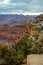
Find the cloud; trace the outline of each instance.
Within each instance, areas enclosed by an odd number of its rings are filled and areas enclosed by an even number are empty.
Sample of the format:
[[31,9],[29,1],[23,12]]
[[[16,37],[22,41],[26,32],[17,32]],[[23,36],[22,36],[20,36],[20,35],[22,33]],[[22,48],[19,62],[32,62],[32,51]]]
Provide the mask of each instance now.
[[43,12],[43,0],[0,0],[0,13],[24,13],[31,12],[29,13],[33,12],[31,13],[36,12]]

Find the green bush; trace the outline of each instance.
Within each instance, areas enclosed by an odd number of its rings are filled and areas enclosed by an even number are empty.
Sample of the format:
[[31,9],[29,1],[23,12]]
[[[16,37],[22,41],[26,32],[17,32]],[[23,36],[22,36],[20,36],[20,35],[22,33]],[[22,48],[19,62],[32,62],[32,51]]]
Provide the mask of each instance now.
[[24,52],[24,56],[27,56],[28,52],[28,48],[30,47],[29,44],[30,46],[28,37],[23,37],[19,40],[19,44],[16,46],[16,50],[22,50]]
[[15,65],[20,64],[20,63],[24,58],[23,52],[19,50],[18,51],[18,52],[15,50],[6,46],[1,46],[0,49],[1,53],[0,51],[0,57],[4,60],[7,65]]

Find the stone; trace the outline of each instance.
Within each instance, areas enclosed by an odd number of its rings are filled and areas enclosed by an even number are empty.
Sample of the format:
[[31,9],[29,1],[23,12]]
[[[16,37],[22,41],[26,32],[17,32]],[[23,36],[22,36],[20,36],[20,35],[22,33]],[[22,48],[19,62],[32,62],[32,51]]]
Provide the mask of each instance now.
[[27,65],[43,65],[43,54],[30,54],[32,55],[28,55],[27,58]]

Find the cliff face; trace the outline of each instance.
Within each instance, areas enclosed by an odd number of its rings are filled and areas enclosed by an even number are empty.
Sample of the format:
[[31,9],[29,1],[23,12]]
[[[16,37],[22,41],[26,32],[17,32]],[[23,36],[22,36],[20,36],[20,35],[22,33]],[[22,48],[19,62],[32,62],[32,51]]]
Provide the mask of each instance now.
[[32,45],[38,45],[39,46],[40,44],[41,48],[41,52],[43,53],[43,15],[38,15],[40,16],[33,18],[35,19],[31,19],[26,25],[25,35],[24,33],[24,35],[28,36],[29,39]]
[[[14,41],[21,37],[22,37],[22,36],[24,32],[26,27],[25,23],[23,24],[16,25],[12,26],[8,26],[10,25],[5,24],[2,26],[0,26],[0,40],[5,40],[10,41]],[[0,41],[0,43],[1,43],[1,42]]]
[[26,26],[27,26],[26,30],[27,28],[27,33],[29,33],[29,35],[33,35],[32,36],[36,34],[40,34],[43,30],[43,13],[42,15],[38,15],[40,16],[33,18],[35,19],[31,19],[29,22],[28,21]]

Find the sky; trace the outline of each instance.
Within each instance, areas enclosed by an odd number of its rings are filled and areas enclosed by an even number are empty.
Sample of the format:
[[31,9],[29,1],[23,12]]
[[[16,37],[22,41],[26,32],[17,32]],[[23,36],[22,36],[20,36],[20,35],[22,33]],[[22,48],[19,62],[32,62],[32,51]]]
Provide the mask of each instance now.
[[43,13],[43,0],[0,0],[0,14],[22,14],[26,15],[31,14],[29,15],[37,14],[35,15]]

